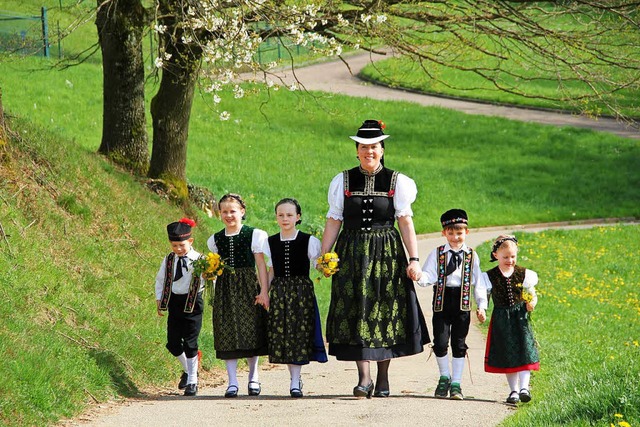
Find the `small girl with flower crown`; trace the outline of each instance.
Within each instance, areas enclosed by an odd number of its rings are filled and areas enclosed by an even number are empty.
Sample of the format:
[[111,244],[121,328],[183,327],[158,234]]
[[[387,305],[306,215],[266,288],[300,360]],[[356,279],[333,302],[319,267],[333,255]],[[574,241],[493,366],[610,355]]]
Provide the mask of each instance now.
[[268,286],[268,275],[264,254],[267,249],[267,232],[242,224],[247,207],[239,194],[226,194],[219,201],[220,216],[225,226],[222,230],[212,235],[207,242],[208,247],[212,253],[218,253],[228,268],[224,270],[216,280],[213,308],[213,324],[214,346],[217,358],[225,360],[228,376],[228,386],[224,396],[228,398],[237,397],[238,393],[237,366],[239,358],[246,358],[249,369],[248,396],[258,396],[261,391],[258,375],[259,355],[267,355],[267,311],[269,307]]
[[286,198],[279,201],[275,207],[276,219],[281,231],[269,237],[269,294],[270,308],[268,334],[269,350],[269,362],[287,364],[290,372],[290,395],[294,398],[303,398],[301,374],[301,367],[311,361],[325,362],[328,360],[324,345],[318,308],[313,283],[309,277],[310,266],[320,254],[321,244],[317,238],[296,229],[296,225],[301,222],[301,208],[296,199]]
[[488,292],[493,299],[494,307],[490,322],[485,355],[485,372],[505,373],[511,391],[505,402],[512,404],[531,401],[529,383],[532,370],[539,370],[539,357],[529,318],[529,312],[533,311],[537,303],[535,288],[538,282],[538,275],[533,271],[516,265],[518,248],[517,238],[510,235],[501,235],[495,241],[492,248],[491,261],[498,261],[498,266],[483,273],[475,289],[475,295],[478,308],[477,313],[478,320],[483,323],[486,319],[486,309],[488,305]]

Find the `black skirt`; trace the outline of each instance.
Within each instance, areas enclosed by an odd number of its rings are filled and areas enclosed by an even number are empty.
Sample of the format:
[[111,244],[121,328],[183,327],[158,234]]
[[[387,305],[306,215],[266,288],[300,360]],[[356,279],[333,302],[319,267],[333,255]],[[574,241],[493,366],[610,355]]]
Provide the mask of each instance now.
[[340,270],[333,276],[330,306],[327,321],[327,340],[329,344],[329,353],[340,360],[373,360],[378,361],[420,353],[430,340],[427,326],[415,292],[413,281],[406,276],[407,261],[399,232],[394,227],[368,231],[354,230],[342,230],[336,245],[336,251],[340,259]]
[[255,267],[249,268],[236,268],[234,272],[226,271],[216,280],[213,310],[213,325],[214,345],[217,359],[231,359],[252,357],[267,354],[267,311],[260,305],[255,305],[255,298],[260,292],[260,288]]

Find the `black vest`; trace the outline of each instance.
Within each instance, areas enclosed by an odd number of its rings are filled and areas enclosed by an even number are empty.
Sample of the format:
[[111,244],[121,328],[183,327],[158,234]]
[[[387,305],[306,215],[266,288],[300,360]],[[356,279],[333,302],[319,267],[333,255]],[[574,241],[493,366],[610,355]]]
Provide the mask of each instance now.
[[249,226],[243,225],[238,235],[232,236],[226,236],[224,229],[215,234],[215,243],[221,258],[228,265],[234,268],[251,267],[255,267],[255,259],[251,250],[251,246],[254,228]]
[[310,234],[299,231],[295,240],[281,241],[279,233],[271,236],[268,239],[274,271],[275,277],[309,276],[310,263],[308,257],[308,246],[310,238]]
[[524,281],[525,273],[526,268],[515,265],[513,274],[508,278],[504,277],[498,266],[486,272],[492,284],[491,296],[495,307],[511,307],[522,301],[522,285]]
[[395,210],[393,202],[398,172],[382,167],[372,174],[368,174],[359,167],[343,172],[344,188],[343,228],[352,229],[368,231],[375,229],[394,227],[395,217]]

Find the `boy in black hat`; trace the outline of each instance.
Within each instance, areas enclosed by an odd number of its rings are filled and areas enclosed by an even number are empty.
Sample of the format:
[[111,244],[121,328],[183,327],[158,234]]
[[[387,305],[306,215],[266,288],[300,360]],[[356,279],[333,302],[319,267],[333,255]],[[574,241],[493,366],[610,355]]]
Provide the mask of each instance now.
[[[468,232],[468,220],[466,212],[460,209],[451,209],[444,213],[440,219],[443,228],[442,235],[446,237],[447,243],[434,249],[427,258],[422,268],[422,275],[418,283],[422,286],[433,285],[434,289],[432,322],[434,338],[434,349],[440,373],[440,378],[435,393],[435,397],[445,397],[449,395],[451,399],[464,400],[461,388],[461,383],[465,356],[467,351],[466,338],[469,329],[472,291],[470,286],[475,286],[481,274],[479,260],[472,249],[466,246],[465,241]],[[449,368],[448,346],[450,340],[452,355],[451,371]]]
[[191,236],[191,229],[196,225],[192,219],[183,218],[166,226],[172,252],[164,258],[156,277],[155,290],[157,305],[157,312],[159,316],[164,316],[164,311],[168,311],[167,328],[167,342],[166,347],[170,353],[177,357],[184,369],[177,388],[184,389],[184,396],[193,396],[197,395],[198,349],[198,339],[202,323],[203,303],[202,292],[204,288],[204,280],[199,276],[193,275],[193,262],[199,258],[200,254],[193,249],[192,245],[194,240]]

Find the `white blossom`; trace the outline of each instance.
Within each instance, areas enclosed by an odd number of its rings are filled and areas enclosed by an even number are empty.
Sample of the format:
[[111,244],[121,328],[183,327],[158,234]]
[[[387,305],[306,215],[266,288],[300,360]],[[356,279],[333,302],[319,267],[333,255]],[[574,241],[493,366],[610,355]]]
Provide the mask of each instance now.
[[369,22],[372,18],[372,16],[370,15],[361,14],[360,17],[361,21],[364,23],[365,23]]
[[387,18],[387,16],[385,15],[377,15],[376,18],[376,23],[380,24],[386,22]]
[[221,102],[221,98],[216,93],[213,97],[213,102],[217,104]]
[[226,121],[230,119],[230,113],[226,111],[222,111],[224,112],[220,113],[219,118],[222,121]]
[[156,57],[154,61],[154,64],[156,68],[162,68],[164,64],[162,58],[158,57]]
[[166,25],[162,25],[156,24],[154,27],[154,29],[157,33],[162,34],[166,33],[167,27]]

